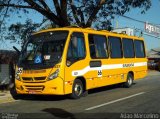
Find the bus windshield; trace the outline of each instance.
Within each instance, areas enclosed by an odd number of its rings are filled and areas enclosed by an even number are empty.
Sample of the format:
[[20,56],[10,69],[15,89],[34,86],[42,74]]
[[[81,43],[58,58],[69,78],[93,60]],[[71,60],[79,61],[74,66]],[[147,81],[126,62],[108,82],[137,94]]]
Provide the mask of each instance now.
[[30,37],[27,43],[23,46],[21,54],[19,60],[19,65],[23,66],[24,67],[32,66],[32,69],[34,69],[33,65],[34,66],[44,68],[46,67],[47,68],[54,66],[57,63],[61,61],[61,58],[65,44],[68,35],[68,31],[54,31],[50,32],[46,32],[37,34]]

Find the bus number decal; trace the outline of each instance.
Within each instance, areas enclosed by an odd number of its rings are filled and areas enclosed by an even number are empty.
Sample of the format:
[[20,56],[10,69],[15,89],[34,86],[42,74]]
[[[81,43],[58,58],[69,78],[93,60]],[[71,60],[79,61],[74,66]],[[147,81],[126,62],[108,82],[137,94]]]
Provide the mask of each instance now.
[[54,68],[60,68],[60,65],[55,65]]
[[18,74],[22,74],[23,72],[23,68],[18,68],[17,72],[15,73]]
[[98,77],[102,77],[102,70],[98,70]]

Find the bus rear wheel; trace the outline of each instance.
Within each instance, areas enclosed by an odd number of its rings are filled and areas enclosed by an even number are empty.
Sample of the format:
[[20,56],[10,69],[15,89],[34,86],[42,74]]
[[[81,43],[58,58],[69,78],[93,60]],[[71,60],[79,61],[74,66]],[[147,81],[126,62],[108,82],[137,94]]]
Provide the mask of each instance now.
[[74,82],[72,89],[72,93],[70,95],[71,98],[74,99],[78,99],[83,96],[84,91],[84,87],[82,81],[78,79],[77,78]]
[[127,80],[124,84],[125,89],[126,88],[130,88],[132,86],[133,82],[133,76],[130,72],[127,76]]

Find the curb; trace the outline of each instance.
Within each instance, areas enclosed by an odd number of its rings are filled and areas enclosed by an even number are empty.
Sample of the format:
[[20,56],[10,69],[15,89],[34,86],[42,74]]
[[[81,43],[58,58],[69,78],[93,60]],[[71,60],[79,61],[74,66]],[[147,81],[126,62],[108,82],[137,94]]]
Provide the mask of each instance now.
[[9,91],[5,92],[0,92],[0,104],[11,102],[15,101],[12,97]]
[[0,91],[0,97],[5,96],[11,93],[8,91]]

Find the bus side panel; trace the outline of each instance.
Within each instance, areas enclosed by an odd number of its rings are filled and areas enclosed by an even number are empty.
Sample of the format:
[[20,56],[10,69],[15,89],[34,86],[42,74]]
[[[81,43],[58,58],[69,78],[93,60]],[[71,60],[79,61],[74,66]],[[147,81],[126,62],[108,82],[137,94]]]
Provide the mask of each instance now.
[[115,84],[123,82],[125,82],[125,79],[124,74],[122,77],[122,73],[123,75],[124,73],[124,69],[119,67],[122,65],[123,59],[103,59],[102,62],[102,64],[104,68],[102,71],[102,77],[103,78],[99,79],[97,87],[98,85],[98,87],[105,86]]
[[137,57],[136,62],[138,61],[139,62],[146,62],[146,65],[144,66],[135,67],[135,74],[134,78],[135,80],[146,77],[147,75],[147,59],[145,58],[138,59]]

